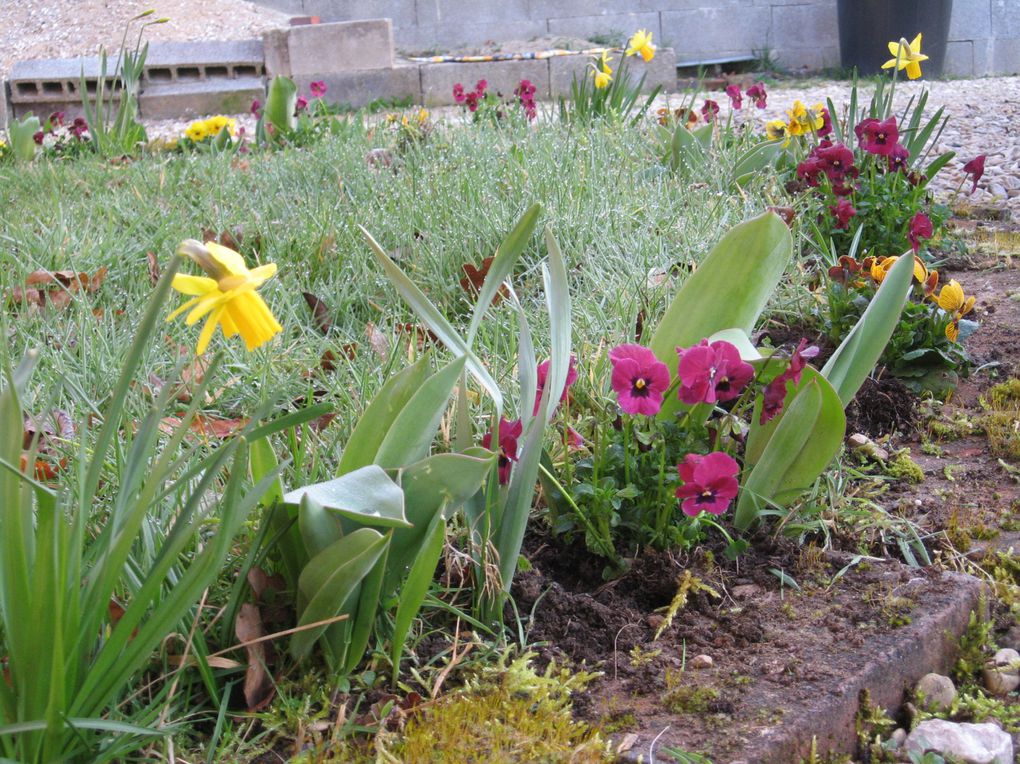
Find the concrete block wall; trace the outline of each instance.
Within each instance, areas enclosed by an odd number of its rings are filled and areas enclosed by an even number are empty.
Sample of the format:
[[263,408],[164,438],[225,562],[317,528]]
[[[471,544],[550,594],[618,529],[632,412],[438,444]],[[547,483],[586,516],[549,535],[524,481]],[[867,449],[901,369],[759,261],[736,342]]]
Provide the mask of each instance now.
[[[392,19],[395,47],[405,53],[438,52],[489,41],[526,41],[543,35],[585,37],[612,35],[622,38],[640,27],[652,31],[657,43],[674,48],[678,65],[749,58],[755,53],[767,50],[784,68],[814,70],[839,64],[836,0],[257,0],[262,4],[295,14],[318,15],[323,22],[383,18]],[[977,76],[1020,73],[1020,0],[955,0],[945,72],[953,76]]]

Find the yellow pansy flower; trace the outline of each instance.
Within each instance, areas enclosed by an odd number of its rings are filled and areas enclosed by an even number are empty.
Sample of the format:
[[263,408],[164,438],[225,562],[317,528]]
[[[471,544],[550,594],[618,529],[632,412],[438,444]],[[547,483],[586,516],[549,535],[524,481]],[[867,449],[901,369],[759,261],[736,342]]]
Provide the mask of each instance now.
[[820,111],[809,111],[805,104],[795,99],[792,109],[786,111],[790,121],[787,127],[789,135],[796,136],[808,134],[823,127],[824,123],[824,119]]
[[896,67],[901,70],[905,69],[909,79],[916,79],[922,76],[920,61],[928,60],[928,56],[921,54],[922,33],[918,33],[912,42],[908,43],[904,37],[898,42],[888,42],[888,48],[893,58],[882,65],[883,69]]
[[953,342],[957,341],[959,334],[959,324],[957,320],[955,320],[946,325],[945,334],[948,339]]
[[656,48],[652,41],[652,33],[642,29],[634,33],[628,42],[628,46],[625,52],[626,56],[640,55],[645,62],[653,60]]
[[196,353],[204,353],[217,326],[221,326],[224,336],[228,338],[240,334],[248,350],[252,350],[271,340],[282,328],[255,290],[276,273],[276,264],[270,263],[249,270],[240,254],[213,241],[203,244],[195,240],[186,240],[178,247],[178,253],[186,255],[201,267],[207,276],[175,274],[172,285],[175,290],[193,297],[168,315],[167,322],[189,310],[185,323],[190,326],[207,316],[199,337]]
[[205,120],[192,122],[185,131],[185,135],[191,140],[197,143],[201,141],[209,135],[207,124]]
[[[881,283],[891,268],[899,258],[898,256],[876,258],[870,262],[870,274],[873,280],[877,283]],[[923,261],[914,255],[914,262],[913,275],[919,284],[923,284],[927,281],[929,274],[928,270]]]
[[789,137],[789,130],[786,122],[780,119],[775,119],[767,122],[765,127],[766,131],[766,136],[771,140],[785,139]]

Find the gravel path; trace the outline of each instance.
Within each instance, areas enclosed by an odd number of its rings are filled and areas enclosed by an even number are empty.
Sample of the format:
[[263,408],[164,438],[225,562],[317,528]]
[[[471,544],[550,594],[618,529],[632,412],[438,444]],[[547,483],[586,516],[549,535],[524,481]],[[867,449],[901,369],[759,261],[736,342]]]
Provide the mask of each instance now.
[[[40,58],[73,58],[84,55],[96,55],[101,44],[110,49],[119,49],[126,22],[149,8],[156,11],[151,18],[166,17],[170,22],[147,27],[144,38],[151,41],[225,40],[257,37],[269,29],[288,25],[288,15],[240,0],[0,0],[0,78],[4,78],[16,61]],[[137,32],[129,40],[133,45]]]
[[[945,200],[953,198],[965,177],[961,169],[965,163],[979,154],[987,155],[985,173],[974,195],[967,195],[971,185],[968,179],[961,192],[968,202],[977,205],[1004,205],[1015,219],[1020,219],[1020,76],[966,80],[897,82],[896,105],[900,110],[925,87],[930,93],[925,115],[932,115],[942,105],[950,119],[936,145],[937,152],[954,151],[956,155],[934,180],[932,186],[939,198]],[[768,108],[761,110],[750,107],[746,98],[740,116],[761,121],[774,118],[786,118],[785,110],[797,99],[810,106],[830,97],[838,110],[849,102],[850,86],[846,81],[811,80],[803,83],[785,83],[769,88]],[[722,119],[728,107],[728,100],[722,92],[713,96],[723,109]],[[859,93],[858,100],[866,103],[871,96],[871,88]],[[679,96],[673,95],[669,100],[676,106],[679,102]]]

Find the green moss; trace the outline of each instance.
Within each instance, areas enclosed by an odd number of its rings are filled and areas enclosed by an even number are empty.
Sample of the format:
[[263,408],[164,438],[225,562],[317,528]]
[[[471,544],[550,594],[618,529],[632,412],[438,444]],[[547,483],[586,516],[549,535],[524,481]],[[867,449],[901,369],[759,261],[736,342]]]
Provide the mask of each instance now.
[[618,711],[606,715],[601,718],[599,724],[601,731],[607,734],[611,734],[632,729],[637,726],[637,719],[633,712],[627,711]]
[[1013,378],[990,389],[985,397],[981,399],[982,406],[987,413],[980,418],[980,423],[987,436],[991,453],[995,456],[1015,462],[1020,462],[1020,379]]
[[584,672],[574,674],[551,663],[541,675],[529,665],[534,653],[526,653],[508,664],[506,655],[497,665],[484,667],[461,690],[425,707],[421,712],[410,717],[402,734],[384,733],[377,738],[377,749],[385,760],[423,762],[478,761],[480,755],[485,761],[599,762],[612,760],[599,731],[572,717],[570,694],[585,688],[596,675]]
[[675,687],[667,692],[662,699],[663,707],[675,714],[692,713],[702,714],[708,712],[711,705],[720,695],[714,688],[685,685]]
[[887,474],[894,478],[916,484],[924,481],[924,473],[920,466],[910,457],[909,449],[904,449],[893,456],[887,464],[886,469]]

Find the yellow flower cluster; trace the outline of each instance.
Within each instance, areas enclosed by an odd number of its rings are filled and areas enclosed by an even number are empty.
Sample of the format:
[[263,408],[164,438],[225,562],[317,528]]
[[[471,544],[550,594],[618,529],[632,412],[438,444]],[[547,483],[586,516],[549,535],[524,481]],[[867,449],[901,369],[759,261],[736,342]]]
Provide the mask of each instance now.
[[217,115],[206,119],[192,122],[185,131],[186,137],[196,143],[208,138],[214,138],[219,135],[222,130],[227,129],[231,137],[237,136],[237,120],[221,115]]
[[[976,296],[966,296],[962,287],[956,280],[951,280],[937,291],[939,279],[938,270],[929,270],[921,259],[914,255],[914,279],[923,286],[925,297],[934,301],[951,319],[945,330],[946,337],[953,342],[957,341],[959,333],[959,321],[974,310],[976,302]],[[866,258],[861,265],[877,284],[882,282],[892,266],[899,258],[895,256],[891,257]]]
[[609,51],[605,49],[596,63],[591,64],[594,70],[594,84],[597,89],[604,89],[611,83],[613,70],[610,65],[613,59],[608,55]]
[[402,127],[420,127],[425,125],[428,121],[430,114],[428,110],[424,108],[419,108],[410,114],[406,114],[399,115],[392,113],[386,115],[386,120],[387,124],[393,124],[399,121]]
[[[624,54],[625,58],[638,55],[647,63],[654,58],[656,47],[652,41],[652,33],[644,29],[640,29],[634,33],[628,41]],[[610,85],[613,79],[613,70],[610,64],[613,60],[609,55],[609,50],[603,50],[600,57],[591,63],[593,73],[594,85],[596,89],[605,89]]]
[[787,110],[788,120],[777,119],[768,121],[766,125],[766,137],[771,140],[785,140],[784,146],[788,144],[791,138],[812,133],[822,128],[824,124],[824,104],[818,103],[809,108],[799,100],[795,100],[791,109]]

